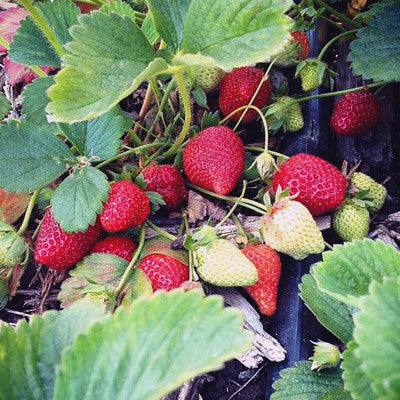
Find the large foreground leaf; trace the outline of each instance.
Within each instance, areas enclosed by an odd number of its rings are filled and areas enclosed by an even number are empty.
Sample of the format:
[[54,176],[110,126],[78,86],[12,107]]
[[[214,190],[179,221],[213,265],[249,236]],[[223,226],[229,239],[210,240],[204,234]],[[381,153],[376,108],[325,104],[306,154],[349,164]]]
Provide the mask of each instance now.
[[159,292],[147,299],[138,299],[128,311],[120,310],[109,319],[93,326],[89,333],[78,338],[71,349],[64,353],[61,367],[58,371],[55,389],[55,400],[108,400],[113,399],[136,400],[157,400],[189,379],[206,371],[220,368],[223,362],[245,351],[250,345],[249,337],[241,328],[242,318],[236,309],[224,309],[222,299],[214,296],[204,298],[200,292],[184,292],[179,290],[167,293]]
[[55,191],[51,199],[52,210],[52,214],[55,219],[60,225],[62,229],[68,232],[79,231],[86,231],[89,225],[93,225],[97,218],[97,214],[100,213],[103,207],[103,202],[107,200],[110,185],[105,174],[92,166],[87,166],[83,168],[75,171],[60,184]]
[[[22,64],[37,65],[48,65],[57,67],[61,67],[61,61],[54,49],[32,17],[28,16],[25,20],[23,20],[12,41],[9,54],[11,59]],[[36,6],[46,22],[52,29],[60,43],[64,45],[71,39],[68,29],[78,22],[79,9],[70,0],[55,0],[36,4]]]
[[383,283],[373,282],[370,288],[370,294],[361,298],[359,303],[360,311],[355,317],[355,324],[354,337],[358,345],[355,354],[361,361],[361,367],[370,379],[377,398],[388,400],[396,400],[400,398],[400,283],[400,277],[384,279]]
[[46,129],[23,121],[18,125],[14,123],[7,127],[3,128],[4,133],[0,133],[0,187],[5,187],[6,191],[28,192],[49,184],[65,171],[68,163],[75,159],[69,148],[59,139]]
[[370,21],[367,27],[360,29],[357,33],[357,39],[353,41],[350,47],[351,51],[349,55],[349,59],[352,63],[352,67],[355,73],[361,75],[366,79],[373,79],[376,81],[400,81],[400,4],[397,2],[386,2],[379,10]]
[[162,59],[155,59],[155,52],[139,27],[128,17],[123,17],[115,13],[107,14],[100,11],[95,11],[88,15],[81,15],[79,24],[74,26],[70,30],[73,41],[68,44],[68,52],[65,58],[65,67],[55,78],[56,84],[50,88],[48,95],[52,101],[47,108],[58,122],[75,122],[91,119],[100,115],[109,110],[125,97],[134,91],[142,81],[167,67],[166,62]]
[[317,286],[316,282],[310,274],[307,274],[302,277],[302,281],[299,286],[300,290],[300,297],[304,300],[306,305],[314,314],[320,323],[345,343],[348,343],[352,338],[353,327],[352,312],[351,308],[319,290]]
[[319,288],[323,291],[329,294],[338,300],[357,307],[359,297],[368,293],[368,289],[370,284],[373,280],[382,281],[384,277],[391,276],[396,276],[400,274],[400,253],[395,250],[392,246],[384,244],[382,241],[374,241],[370,239],[358,240],[341,245],[335,245],[334,250],[323,253],[323,261],[314,265],[312,269],[312,274],[316,280]]
[[90,325],[104,316],[104,309],[99,305],[88,302],[78,304],[61,313],[53,311],[47,312],[42,315],[33,315],[28,325],[26,321],[21,320],[15,329],[8,324],[0,324],[0,400],[52,400],[55,375],[55,370],[61,359],[61,352],[72,344],[78,335],[86,330]]
[[274,382],[273,387],[276,391],[271,395],[271,400],[351,400],[350,395],[344,391],[340,370],[335,368],[318,372],[311,370],[311,362],[307,361],[301,361],[296,364],[296,367],[282,370],[280,379]]
[[266,60],[280,51],[292,25],[292,20],[285,13],[293,3],[289,0],[193,0],[187,12],[183,37],[182,49],[183,54],[197,54],[214,59],[219,66],[227,70],[240,66],[249,65]]

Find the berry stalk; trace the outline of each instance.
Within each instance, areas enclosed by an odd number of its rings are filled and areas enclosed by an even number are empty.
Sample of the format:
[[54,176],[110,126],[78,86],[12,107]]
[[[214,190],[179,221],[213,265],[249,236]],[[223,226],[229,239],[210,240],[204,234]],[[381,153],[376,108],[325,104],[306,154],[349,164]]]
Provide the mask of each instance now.
[[357,28],[353,30],[347,31],[340,34],[335,37],[326,43],[325,45],[320,52],[319,56],[317,58],[318,60],[322,60],[322,58],[331,45],[337,41],[338,40],[346,36],[357,32]]
[[148,220],[146,223],[151,229],[160,235],[172,241],[174,241],[178,238],[165,230],[159,227],[150,221]]
[[38,188],[40,189],[36,189],[32,195],[30,200],[22,223],[18,231],[17,230],[17,235],[21,236],[24,233],[28,226],[31,216],[36,200],[42,188]]

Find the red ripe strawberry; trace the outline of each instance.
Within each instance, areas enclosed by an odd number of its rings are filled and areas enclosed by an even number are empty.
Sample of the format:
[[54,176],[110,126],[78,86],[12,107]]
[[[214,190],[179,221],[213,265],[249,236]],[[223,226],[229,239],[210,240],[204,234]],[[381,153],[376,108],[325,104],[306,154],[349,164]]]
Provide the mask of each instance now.
[[159,193],[165,201],[167,210],[174,210],[178,209],[182,202],[187,200],[188,195],[188,191],[186,187],[185,182],[178,168],[172,165],[150,165],[142,170],[143,177],[147,182],[146,191],[151,191]]
[[158,253],[153,253],[146,256],[140,261],[139,268],[142,269],[150,280],[152,285],[153,291],[162,290],[168,291],[180,287],[183,283],[189,279],[189,267],[177,259],[169,255]]
[[370,132],[375,127],[379,120],[380,114],[380,105],[378,99],[372,94],[368,92],[359,92],[361,91],[348,93],[340,97],[340,98],[336,104],[330,123],[333,131],[342,136],[359,136]]
[[243,254],[254,264],[257,269],[259,278],[255,284],[246,287],[247,291],[256,302],[262,314],[271,316],[275,313],[279,282],[281,273],[281,263],[279,254],[268,246],[264,244],[257,245],[249,245],[242,249]]
[[295,43],[299,43],[300,47],[298,58],[301,60],[304,60],[308,58],[310,53],[310,46],[309,41],[307,35],[305,31],[301,31],[296,30],[292,31],[291,30],[291,35]]
[[346,192],[346,180],[344,176],[338,169],[328,162],[318,157],[305,153],[301,153],[291,157],[281,165],[279,170],[273,175],[273,190],[277,190],[278,184],[283,190],[290,186],[290,195],[298,194],[295,200],[306,206],[312,215],[319,215],[332,210],[339,206],[345,200]]
[[[260,82],[264,78],[264,73],[262,70],[252,67],[241,67],[234,70],[227,74],[221,84],[219,98],[219,106],[224,116],[226,116],[238,108],[249,104]],[[262,109],[268,102],[271,95],[271,87],[268,79],[262,85],[257,95],[252,104]],[[253,109],[248,109],[242,121],[246,123],[254,121],[258,115]],[[244,111],[235,114],[230,118],[237,122]]]
[[103,210],[100,216],[100,221],[103,228],[109,231],[119,231],[138,226],[145,222],[150,212],[150,201],[148,196],[136,185],[130,181],[118,181],[111,183],[111,188],[108,199],[104,204]]
[[125,259],[125,260],[130,261],[135,250],[136,250],[137,246],[130,238],[126,237],[119,237],[116,236],[112,237],[108,237],[97,242],[92,249],[90,253],[103,253],[112,254]]
[[38,235],[34,255],[36,261],[45,265],[50,268],[58,270],[65,269],[71,267],[83,259],[88,253],[90,249],[97,240],[101,232],[101,226],[98,220],[84,232],[75,232],[69,233],[62,230],[51,214],[51,210],[47,208]]
[[245,151],[243,143],[240,139],[230,128],[222,126],[213,126],[202,131],[186,145],[183,154],[183,161],[184,171],[190,181],[194,184],[222,195],[229,193],[237,184],[243,173],[245,162]]

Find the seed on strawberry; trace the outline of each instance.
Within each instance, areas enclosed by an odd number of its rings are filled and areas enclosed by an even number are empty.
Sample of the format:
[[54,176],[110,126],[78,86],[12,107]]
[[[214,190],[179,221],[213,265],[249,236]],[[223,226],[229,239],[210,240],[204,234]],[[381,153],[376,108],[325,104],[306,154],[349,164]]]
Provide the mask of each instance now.
[[273,188],[276,192],[279,185],[283,189],[290,188],[290,195],[297,195],[296,200],[306,206],[313,216],[323,214],[336,208],[345,200],[346,192],[346,180],[344,176],[338,169],[328,162],[318,157],[305,153],[300,153],[291,157],[281,165],[279,170],[274,174],[273,181]]
[[151,191],[159,193],[162,197],[166,204],[166,208],[169,210],[175,210],[179,208],[182,203],[187,200],[188,192],[185,182],[178,168],[172,165],[149,165],[142,170],[143,178],[147,181],[147,185],[144,191]]
[[251,244],[242,249],[243,254],[254,264],[258,272],[258,280],[255,284],[245,287],[247,291],[257,304],[261,312],[266,315],[271,316],[275,313],[277,300],[278,288],[281,272],[281,263],[279,255],[277,252],[266,245],[262,244],[255,245]]
[[337,209],[333,215],[332,224],[335,231],[343,241],[349,241],[366,237],[368,235],[370,220],[369,213],[366,207],[360,205],[350,200]]
[[184,171],[190,181],[194,184],[222,195],[229,193],[237,184],[243,173],[245,162],[245,151],[243,143],[240,139],[230,128],[223,126],[210,127],[202,131],[186,145],[183,154],[183,161]]
[[367,197],[371,199],[374,205],[367,205],[367,209],[372,212],[376,212],[381,209],[385,201],[387,195],[387,191],[385,187],[377,182],[366,174],[359,172],[354,172],[351,177],[350,182],[355,188],[361,191],[364,190],[368,190]]
[[[225,117],[238,108],[249,104],[257,89],[262,79],[264,79],[264,71],[253,67],[241,67],[234,70],[226,75],[221,85],[219,97],[219,106]],[[262,85],[252,104],[258,108],[262,108],[267,105],[271,95],[271,88],[268,78]],[[256,110],[248,109],[241,122],[248,123],[254,121],[258,115]],[[243,113],[243,111],[234,114],[231,118],[234,121],[238,121]]]
[[139,268],[142,269],[150,280],[152,285],[153,291],[162,290],[168,291],[180,287],[183,283],[189,279],[189,270],[188,266],[176,258],[169,255],[158,253],[151,253],[142,259],[139,264]]
[[378,99],[371,93],[363,91],[358,91],[345,94],[337,102],[330,122],[332,130],[339,135],[344,136],[357,136],[369,133],[378,123],[380,115],[380,105]]
[[88,253],[90,249],[100,236],[101,230],[101,226],[98,219],[94,225],[90,225],[85,232],[74,232],[70,233],[62,230],[51,214],[51,209],[47,209],[46,211],[39,231],[34,254],[36,262],[41,263],[52,269],[60,270],[71,267],[83,259]]
[[264,243],[279,252],[284,253],[298,260],[304,259],[310,254],[317,254],[322,252],[325,247],[324,241],[321,232],[309,211],[304,205],[297,201],[290,200],[286,198],[275,203],[271,210],[261,218],[261,233]]
[[101,240],[95,244],[91,251],[93,253],[103,253],[112,254],[125,259],[125,260],[130,261],[135,250],[136,250],[137,246],[130,238],[126,237],[111,236]]
[[119,181],[115,182],[112,182],[108,200],[104,203],[103,210],[100,215],[100,220],[102,227],[106,230],[114,232],[119,231],[138,226],[145,222],[150,212],[150,201],[148,196],[136,185],[130,181]]

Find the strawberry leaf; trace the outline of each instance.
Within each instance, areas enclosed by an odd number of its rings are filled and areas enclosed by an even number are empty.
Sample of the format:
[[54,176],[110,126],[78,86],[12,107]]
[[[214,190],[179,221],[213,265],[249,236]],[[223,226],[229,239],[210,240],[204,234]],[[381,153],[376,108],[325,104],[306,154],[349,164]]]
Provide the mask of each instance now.
[[216,296],[204,297],[200,291],[183,292],[181,289],[166,293],[161,291],[147,298],[138,298],[128,310],[120,309],[113,315],[105,319],[76,340],[72,348],[63,353],[62,363],[57,371],[54,400],[108,400],[112,398],[136,400],[158,400],[188,380],[207,371],[220,368],[224,362],[248,349],[250,344],[249,335],[244,332],[241,326],[243,318],[236,308],[224,308],[222,298]]
[[136,14],[135,12],[129,4],[119,0],[115,0],[113,1],[109,1],[107,2],[101,7],[101,11],[106,13],[109,14],[112,12],[116,13],[123,17],[127,16],[133,20],[135,23],[136,21]]
[[302,281],[299,286],[300,290],[300,296],[304,301],[307,306],[313,313],[321,324],[345,343],[348,343],[353,337],[352,333],[353,331],[352,309],[348,306],[336,300],[318,289],[316,282],[310,274],[307,274],[302,277]]
[[354,400],[375,400],[375,395],[371,387],[371,383],[362,368],[360,360],[355,353],[358,346],[356,342],[354,340],[348,344],[347,350],[343,353],[343,360],[341,364],[341,367],[343,371],[344,386],[346,390],[350,392]]
[[103,207],[103,202],[107,199],[110,186],[105,174],[90,165],[86,167],[76,170],[59,185],[51,198],[52,214],[55,219],[60,225],[62,229],[68,232],[77,231],[83,231],[87,230],[89,224],[93,225],[97,218],[97,214],[100,213]]
[[358,345],[355,354],[360,360],[362,369],[372,382],[372,387],[375,394],[374,398],[380,399],[395,400],[400,398],[399,374],[400,356],[399,338],[400,334],[400,277],[386,278],[383,282],[372,282],[368,296],[362,297],[359,303],[360,311],[355,317],[355,324],[354,337]]
[[307,361],[299,361],[295,367],[282,370],[280,379],[274,382],[273,387],[276,391],[271,395],[271,400],[351,400],[351,396],[343,390],[343,384],[339,368],[333,368],[319,372],[311,371],[311,362]]
[[265,61],[282,50],[284,40],[289,37],[289,31],[292,26],[292,21],[285,13],[293,3],[289,0],[273,0],[269,1],[261,0],[193,0],[187,12],[184,27],[183,39],[181,49],[183,56],[176,56],[177,61],[192,64],[216,64],[223,69],[228,70],[236,67],[254,64],[258,62]]
[[99,116],[109,110],[138,87],[142,81],[168,67],[164,59],[155,58],[155,51],[138,26],[128,17],[122,17],[115,13],[107,14],[100,11],[94,11],[89,15],[80,16],[79,24],[71,28],[70,32],[73,39],[67,46],[68,51],[64,62],[66,67],[55,77],[56,84],[49,89],[48,95],[52,101],[47,108],[58,122],[74,122],[86,120]]
[[151,13],[147,13],[145,18],[142,24],[141,28],[148,41],[153,45],[159,40],[159,35],[155,27],[154,21]]
[[395,276],[399,275],[400,271],[400,253],[395,250],[392,246],[386,244],[381,241],[374,241],[370,239],[364,239],[346,243],[343,245],[335,245],[332,251],[327,251],[323,253],[323,261],[312,266],[312,275],[316,279],[318,286],[322,291],[343,302],[349,305],[357,307],[360,296],[367,294],[370,283],[374,280],[380,282],[386,277]]
[[372,79],[376,81],[400,81],[400,70],[398,67],[400,63],[400,4],[396,2],[387,2],[380,8],[369,22],[368,26],[360,29],[357,33],[357,39],[353,41],[350,47],[349,59],[352,63],[352,67],[355,73],[361,75],[366,79]]
[[62,312],[50,311],[40,315],[34,314],[28,324],[25,320],[20,320],[16,328],[4,323],[0,325],[0,367],[1,371],[0,380],[0,390],[2,398],[9,400],[51,400],[53,396],[53,390],[56,368],[61,359],[61,353],[71,346],[78,335],[86,331],[90,325],[104,316],[104,310],[102,306],[89,302],[78,304]]
[[65,171],[68,163],[74,162],[75,158],[71,151],[60,139],[53,135],[49,130],[42,127],[38,127],[30,123],[23,121],[18,125],[14,123],[2,128],[0,132],[0,187],[4,187],[7,191],[28,192],[47,185],[53,181]]
[[23,214],[28,206],[31,196],[27,193],[10,193],[6,192],[3,188],[0,188],[0,221],[6,222],[12,224]]
[[11,109],[11,104],[4,94],[5,93],[0,92],[0,120],[1,120],[6,117],[9,113]]
[[[38,65],[48,65],[56,67],[61,67],[61,61],[51,45],[35,22],[32,17],[28,16],[21,24],[13,38],[10,48],[9,55],[11,59],[21,64]],[[69,33],[69,28],[78,22],[79,8],[68,0],[55,0],[50,2],[37,3],[36,6],[46,22],[51,28],[60,42],[64,45],[72,39]]]

